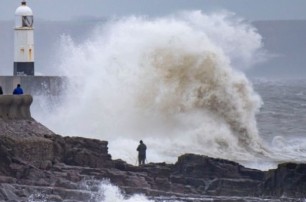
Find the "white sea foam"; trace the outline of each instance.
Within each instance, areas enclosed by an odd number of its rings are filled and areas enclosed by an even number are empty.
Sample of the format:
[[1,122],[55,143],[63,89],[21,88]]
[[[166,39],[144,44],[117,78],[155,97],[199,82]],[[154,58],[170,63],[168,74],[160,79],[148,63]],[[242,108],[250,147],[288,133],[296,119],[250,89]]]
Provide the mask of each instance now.
[[[92,185],[87,185],[85,188],[83,183],[88,183],[84,181],[83,181],[80,186],[84,192],[88,193],[90,199],[88,200],[95,202],[154,202],[154,200],[152,200],[148,199],[145,195],[141,194],[137,194],[129,195],[125,194],[120,188],[110,183],[109,180],[102,180],[95,191],[91,190],[94,186]],[[27,201],[30,202],[40,202],[55,201],[52,197],[52,195],[50,199],[50,196],[43,193],[38,192],[31,195],[30,195]],[[59,199],[55,200],[58,201]]]
[[107,181],[103,181],[100,186],[99,190],[97,194],[98,196],[96,200],[98,202],[155,202],[152,200],[150,200],[146,198],[146,196],[139,194],[135,194],[129,197],[126,197],[118,187],[111,184]]
[[261,52],[261,37],[254,28],[231,14],[224,13],[206,15],[199,11],[194,11],[156,19],[151,19],[144,17],[129,17],[112,21],[97,27],[90,38],[82,43],[77,44],[68,36],[63,36],[60,58],[59,72],[68,77],[70,82],[64,99],[48,118],[42,113],[37,115],[42,122],[55,131],[64,135],[75,135],[108,140],[112,158],[120,158],[134,164],[136,160],[136,149],[139,139],[144,140],[148,147],[148,161],[153,162],[161,161],[174,162],[179,154],[194,153],[244,162],[272,156],[258,135],[255,116],[262,103],[260,97],[253,90],[252,85],[241,71],[260,60]]

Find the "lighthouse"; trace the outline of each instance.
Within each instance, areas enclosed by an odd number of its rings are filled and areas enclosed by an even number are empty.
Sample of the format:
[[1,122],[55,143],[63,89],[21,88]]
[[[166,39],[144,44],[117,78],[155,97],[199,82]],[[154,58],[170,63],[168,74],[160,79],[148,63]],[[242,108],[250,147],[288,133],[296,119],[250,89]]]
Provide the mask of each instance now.
[[14,76],[34,76],[34,41],[33,18],[33,13],[31,8],[27,6],[26,0],[23,0],[20,6],[16,9],[15,14],[15,24],[14,35],[15,33],[14,42],[14,73],[13,71]]

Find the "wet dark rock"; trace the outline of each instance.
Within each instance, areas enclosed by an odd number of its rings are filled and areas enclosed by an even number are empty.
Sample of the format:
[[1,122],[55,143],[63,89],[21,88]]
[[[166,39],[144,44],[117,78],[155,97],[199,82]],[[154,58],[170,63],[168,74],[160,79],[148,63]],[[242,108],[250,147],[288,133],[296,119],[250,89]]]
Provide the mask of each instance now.
[[276,170],[272,170],[267,173],[266,175],[266,179],[264,183],[264,194],[267,195],[284,195],[297,198],[305,198],[306,194],[306,164],[284,163],[285,164],[280,164]]
[[204,195],[209,196],[253,197],[284,198],[289,197],[288,201],[298,201],[306,196],[306,164],[286,163],[279,165],[277,169],[266,171],[261,171],[244,167],[237,163],[231,161],[192,154],[187,154],[180,156],[175,164],[157,163],[151,163],[140,167],[131,165],[121,160],[112,160],[108,150],[108,142],[99,140],[79,137],[64,137],[54,133],[33,119],[23,120],[19,118],[15,120],[0,119],[0,201],[27,201],[31,199],[40,199],[48,201],[93,201],[101,196],[98,192],[100,188],[100,182],[106,180],[119,187],[127,194],[141,193],[153,197],[159,196],[180,198],[185,196],[200,197]]
[[1,136],[0,155],[0,183],[0,200],[9,201],[19,201],[26,200],[30,197],[37,199],[41,197],[45,200],[60,201],[66,200],[77,201],[86,201],[95,197],[99,190],[99,183],[106,179],[123,190],[128,194],[142,193],[152,197],[157,196],[199,196],[203,195],[218,196],[273,197],[277,198],[283,196],[298,198],[306,197],[306,164],[283,163],[276,169],[265,172],[253,169],[246,168],[232,161],[191,154],[187,154],[180,156],[175,164],[157,163],[151,163],[140,167],[131,165],[121,160],[112,160],[108,153],[107,142],[79,137],[64,137],[54,134],[44,134],[16,139],[16,137]]

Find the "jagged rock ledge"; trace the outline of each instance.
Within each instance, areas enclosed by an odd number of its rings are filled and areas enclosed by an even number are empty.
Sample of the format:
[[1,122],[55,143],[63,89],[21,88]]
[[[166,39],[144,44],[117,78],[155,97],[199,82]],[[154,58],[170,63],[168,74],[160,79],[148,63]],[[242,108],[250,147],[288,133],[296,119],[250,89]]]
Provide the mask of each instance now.
[[290,201],[299,201],[306,196],[306,164],[286,163],[279,165],[277,169],[270,170],[266,172],[247,168],[231,161],[190,154],[181,155],[175,164],[157,163],[151,163],[141,167],[130,165],[121,160],[113,160],[108,152],[107,141],[76,137],[63,137],[54,133],[30,117],[7,116],[0,119],[0,201],[29,201],[29,198],[42,197],[46,201],[94,201],[102,196],[98,193],[100,182],[106,179],[123,190],[127,194],[142,193],[150,197],[161,196],[168,197],[189,197],[200,198],[204,196],[223,196],[273,198],[281,198]]

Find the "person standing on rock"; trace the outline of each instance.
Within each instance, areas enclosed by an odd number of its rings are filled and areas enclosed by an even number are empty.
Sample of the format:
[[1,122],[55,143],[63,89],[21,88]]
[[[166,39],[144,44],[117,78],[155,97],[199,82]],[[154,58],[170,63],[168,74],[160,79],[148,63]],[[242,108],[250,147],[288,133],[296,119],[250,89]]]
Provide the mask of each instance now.
[[17,84],[17,87],[14,89],[13,94],[14,95],[19,95],[23,94],[23,89],[22,89],[20,84]]
[[144,141],[140,140],[140,143],[137,148],[138,154],[138,158],[139,166],[142,165],[146,164],[145,163],[146,157],[146,151],[147,147],[146,146],[143,142]]

